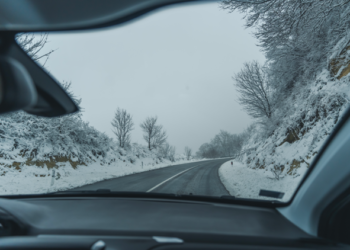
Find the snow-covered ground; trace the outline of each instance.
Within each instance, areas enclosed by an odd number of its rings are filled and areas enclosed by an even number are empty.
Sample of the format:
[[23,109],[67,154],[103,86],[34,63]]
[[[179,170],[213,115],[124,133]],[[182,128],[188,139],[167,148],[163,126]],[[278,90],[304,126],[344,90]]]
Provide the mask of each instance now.
[[232,167],[230,162],[223,164],[219,171],[220,178],[232,196],[261,199],[272,199],[259,196],[260,189],[276,191],[286,193],[281,201],[289,201],[305,173],[325,141],[349,106],[350,100],[350,75],[345,76],[339,80],[331,76],[327,70],[323,70],[315,79],[304,86],[302,82],[298,82],[292,93],[275,109],[273,117],[264,123],[256,123],[249,132],[248,138],[244,143],[241,156],[234,161]]
[[226,165],[222,167],[222,177],[232,195],[254,198],[258,198],[259,189],[266,189],[285,192],[284,200],[288,200],[293,193],[298,183],[328,137],[350,104],[350,75],[345,76],[339,80],[331,77],[328,71],[324,70],[315,79],[304,86],[299,86],[303,83],[296,83],[299,87],[294,90],[274,112],[274,116],[264,122],[254,124],[242,148],[242,153],[235,163],[233,170]]
[[133,163],[127,162],[118,162],[107,165],[102,165],[99,163],[92,163],[87,166],[80,165],[75,168],[72,167],[69,162],[57,163],[59,167],[54,169],[55,171],[55,178],[52,178],[52,170],[45,167],[29,166],[23,166],[20,170],[6,167],[6,173],[0,176],[0,194],[3,195],[30,194],[47,193],[49,192],[62,191],[107,179],[123,176],[150,170],[185,163],[191,162],[193,161],[179,160],[174,163],[167,160],[157,163],[151,158],[144,158]]
[[299,175],[292,176],[288,175],[279,180],[275,179],[271,171],[264,169],[253,169],[246,166],[242,163],[237,161],[233,161],[233,166],[230,160],[222,165],[219,169],[219,175],[222,182],[231,195],[236,197],[258,199],[274,199],[271,198],[259,196],[260,189],[282,192],[285,193],[281,201],[288,201],[291,197],[296,189],[302,177],[307,170],[307,167],[304,165],[297,169]]
[[[0,195],[45,193],[66,190],[103,180],[131,174],[188,162],[184,154],[176,154],[159,148],[151,150],[146,146],[133,143],[123,148],[119,146],[118,142],[97,130],[81,119],[81,113],[49,119],[28,114],[21,111],[0,116]],[[52,170],[55,170],[55,175],[53,180]]]

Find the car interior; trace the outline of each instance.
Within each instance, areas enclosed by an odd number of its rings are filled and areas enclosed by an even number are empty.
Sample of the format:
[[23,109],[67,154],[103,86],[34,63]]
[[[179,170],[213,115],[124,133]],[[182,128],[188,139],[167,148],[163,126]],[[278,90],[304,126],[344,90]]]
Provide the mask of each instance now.
[[[350,249],[350,169],[348,165],[350,161],[350,109],[347,109],[315,158],[289,202],[282,202],[277,199],[269,200],[259,200],[232,196],[210,197],[202,195],[134,192],[99,189],[95,191],[49,192],[42,194],[4,195],[0,197],[0,249],[63,249],[120,250],[183,249]],[[163,7],[187,3],[198,4],[209,1],[171,0],[49,0],[0,0],[0,55],[1,95],[0,110],[1,114],[22,110],[32,115],[47,117],[59,117],[73,114],[79,110],[79,106],[50,73],[36,63],[18,44],[15,38],[17,34],[35,32],[96,30],[124,24],[131,21],[142,22],[142,16],[151,13],[156,10],[161,12]],[[280,194],[267,191],[267,196],[278,198]]]

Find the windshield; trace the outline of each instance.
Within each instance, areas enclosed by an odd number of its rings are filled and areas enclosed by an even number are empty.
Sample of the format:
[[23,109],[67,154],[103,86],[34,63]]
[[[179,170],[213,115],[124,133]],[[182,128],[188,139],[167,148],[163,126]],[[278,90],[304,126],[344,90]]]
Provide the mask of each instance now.
[[317,19],[327,6],[310,7],[314,1],[297,8],[291,0],[277,6],[270,1],[258,4],[228,1],[200,4],[185,4],[164,8],[122,25],[106,29],[78,32],[18,34],[17,42],[33,59],[61,83],[81,109],[78,113],[60,117],[48,118],[31,115],[23,111],[3,115],[0,119],[1,138],[0,195],[49,193],[61,191],[103,191],[159,193],[183,195],[249,198],[253,199],[289,201],[315,156],[348,105],[349,95],[349,48],[347,36],[341,23],[343,19],[335,17],[343,12],[342,7],[334,7],[325,18]]

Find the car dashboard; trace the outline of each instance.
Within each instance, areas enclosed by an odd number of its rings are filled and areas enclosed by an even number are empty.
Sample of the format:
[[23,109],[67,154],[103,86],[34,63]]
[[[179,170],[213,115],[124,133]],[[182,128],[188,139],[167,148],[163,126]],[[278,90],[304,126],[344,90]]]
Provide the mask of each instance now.
[[309,235],[304,232],[287,220],[273,208],[254,207],[239,205],[165,199],[97,197],[53,197],[49,198],[0,199],[0,249],[91,249],[95,250],[110,249],[128,250],[171,249],[266,249],[330,249],[347,248],[347,246],[341,245]]

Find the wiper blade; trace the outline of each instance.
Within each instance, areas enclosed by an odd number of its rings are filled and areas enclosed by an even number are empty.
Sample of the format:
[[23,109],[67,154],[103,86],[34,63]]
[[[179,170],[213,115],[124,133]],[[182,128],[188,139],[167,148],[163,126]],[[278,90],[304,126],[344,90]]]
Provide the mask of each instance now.
[[269,190],[265,190],[261,189],[259,193],[259,196],[263,196],[270,197],[278,199],[282,199],[284,195],[284,193],[282,192],[273,191]]
[[274,207],[280,205],[284,205],[285,203],[279,201],[273,200],[250,199],[248,198],[240,198],[232,196],[213,196],[193,195],[181,194],[165,193],[143,192],[130,192],[112,191],[109,189],[100,189],[96,190],[72,190],[62,191],[51,193],[38,194],[22,195],[11,195],[1,196],[1,198],[13,199],[30,198],[38,198],[61,197],[95,197],[100,198],[104,197],[117,198],[138,198],[161,199],[165,199],[182,201],[193,202],[225,203],[230,204],[244,205],[262,207]]
[[189,200],[202,200],[204,199],[213,201],[214,200],[225,200],[236,201],[239,203],[243,202],[276,203],[284,203],[276,200],[266,200],[246,198],[237,197],[228,195],[218,196],[208,196],[188,194],[159,193],[149,192],[144,192],[116,191],[112,191],[109,189],[98,189],[96,190],[70,190],[51,193],[53,195],[70,195],[74,196],[85,195],[89,196],[91,195],[95,196],[122,197],[131,197],[154,198],[175,198]]
[[232,196],[226,195],[224,195],[220,197],[220,199],[231,200],[241,201],[256,202],[260,202],[277,203],[283,203],[283,202],[276,200],[264,200],[258,199],[244,198]]
[[60,191],[52,193],[50,194],[59,194],[76,193],[109,193],[112,191],[109,189],[99,189],[95,190],[74,190]]
[[120,191],[112,191],[109,189],[98,189],[96,190],[72,190],[62,191],[46,194],[49,195],[66,195],[77,196],[82,195],[91,196],[91,195],[95,196],[116,197],[144,197],[149,198],[147,197],[154,198],[152,197],[161,198],[176,197],[176,195],[175,194],[165,193],[160,193],[140,192]]

